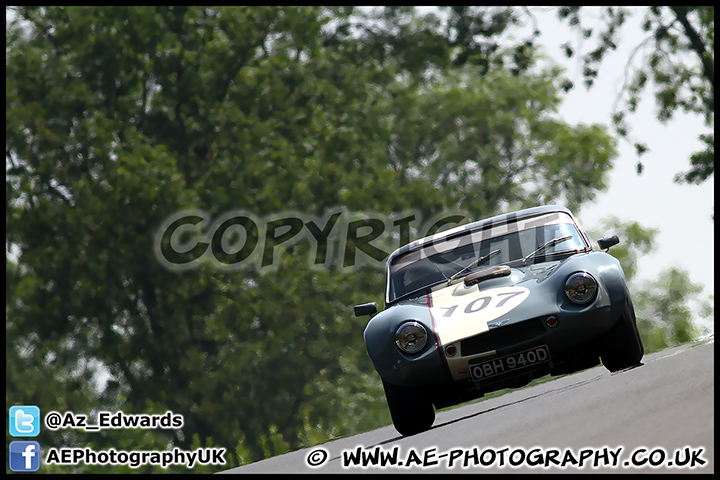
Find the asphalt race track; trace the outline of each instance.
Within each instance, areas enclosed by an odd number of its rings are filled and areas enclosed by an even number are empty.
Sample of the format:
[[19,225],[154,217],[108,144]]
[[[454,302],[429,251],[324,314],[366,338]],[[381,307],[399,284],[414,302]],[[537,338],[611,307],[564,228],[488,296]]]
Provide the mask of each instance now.
[[714,473],[714,344],[710,343],[684,345],[644,357],[642,366],[612,374],[601,366],[541,384],[513,391],[502,396],[439,412],[432,430],[404,439],[390,426],[282,455],[228,470],[221,473],[442,473],[446,472],[467,473],[593,473]]

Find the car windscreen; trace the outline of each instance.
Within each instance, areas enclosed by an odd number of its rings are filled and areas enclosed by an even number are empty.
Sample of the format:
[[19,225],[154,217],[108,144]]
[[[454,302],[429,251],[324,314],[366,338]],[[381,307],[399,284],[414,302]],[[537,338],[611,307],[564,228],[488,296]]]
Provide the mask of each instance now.
[[432,242],[393,258],[389,266],[387,300],[391,302],[403,296],[409,296],[448,279],[484,256],[488,257],[481,265],[496,265],[520,262],[550,240],[565,237],[571,237],[537,253],[528,263],[536,263],[556,253],[587,249],[588,246],[570,216],[562,212],[554,212],[534,217],[493,225],[486,228],[470,231]]

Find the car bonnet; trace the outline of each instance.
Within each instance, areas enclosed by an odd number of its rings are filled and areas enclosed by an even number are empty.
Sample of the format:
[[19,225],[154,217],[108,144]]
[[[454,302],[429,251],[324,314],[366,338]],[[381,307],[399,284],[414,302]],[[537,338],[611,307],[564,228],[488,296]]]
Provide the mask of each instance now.
[[445,345],[489,330],[488,323],[506,315],[525,301],[530,296],[530,289],[524,286],[512,285],[484,289],[480,289],[476,286],[467,287],[462,283],[428,293],[428,306],[440,344]]

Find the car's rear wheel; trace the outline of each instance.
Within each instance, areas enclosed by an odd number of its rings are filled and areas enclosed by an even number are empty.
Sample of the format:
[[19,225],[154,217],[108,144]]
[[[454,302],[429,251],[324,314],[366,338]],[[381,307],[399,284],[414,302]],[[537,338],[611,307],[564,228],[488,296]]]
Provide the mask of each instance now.
[[604,335],[600,345],[600,357],[604,366],[610,371],[614,372],[639,365],[644,353],[643,345],[637,327],[632,303],[625,310],[624,314],[608,332]]
[[431,401],[420,389],[408,387],[402,387],[388,383],[383,380],[383,384],[388,405],[395,428],[402,436],[408,436],[423,432],[431,428],[435,418],[435,412]]

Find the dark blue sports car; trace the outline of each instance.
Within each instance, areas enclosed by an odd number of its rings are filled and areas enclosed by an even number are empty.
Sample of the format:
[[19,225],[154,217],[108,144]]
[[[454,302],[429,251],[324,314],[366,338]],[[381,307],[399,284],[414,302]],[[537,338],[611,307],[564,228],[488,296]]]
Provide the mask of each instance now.
[[[430,429],[435,419],[435,409],[458,404],[498,389],[522,386],[540,376],[571,373],[601,363],[612,372],[639,365],[644,352],[637,328],[634,310],[621,266],[615,258],[603,251],[595,251],[569,210],[559,206],[543,206],[497,216],[458,227],[405,245],[391,254],[387,262],[386,276],[385,309],[379,313],[374,303],[355,306],[355,316],[372,315],[364,333],[367,350],[376,370],[381,376],[394,426],[403,435],[412,435]],[[615,235],[598,240],[599,247],[606,250],[619,242]]]

